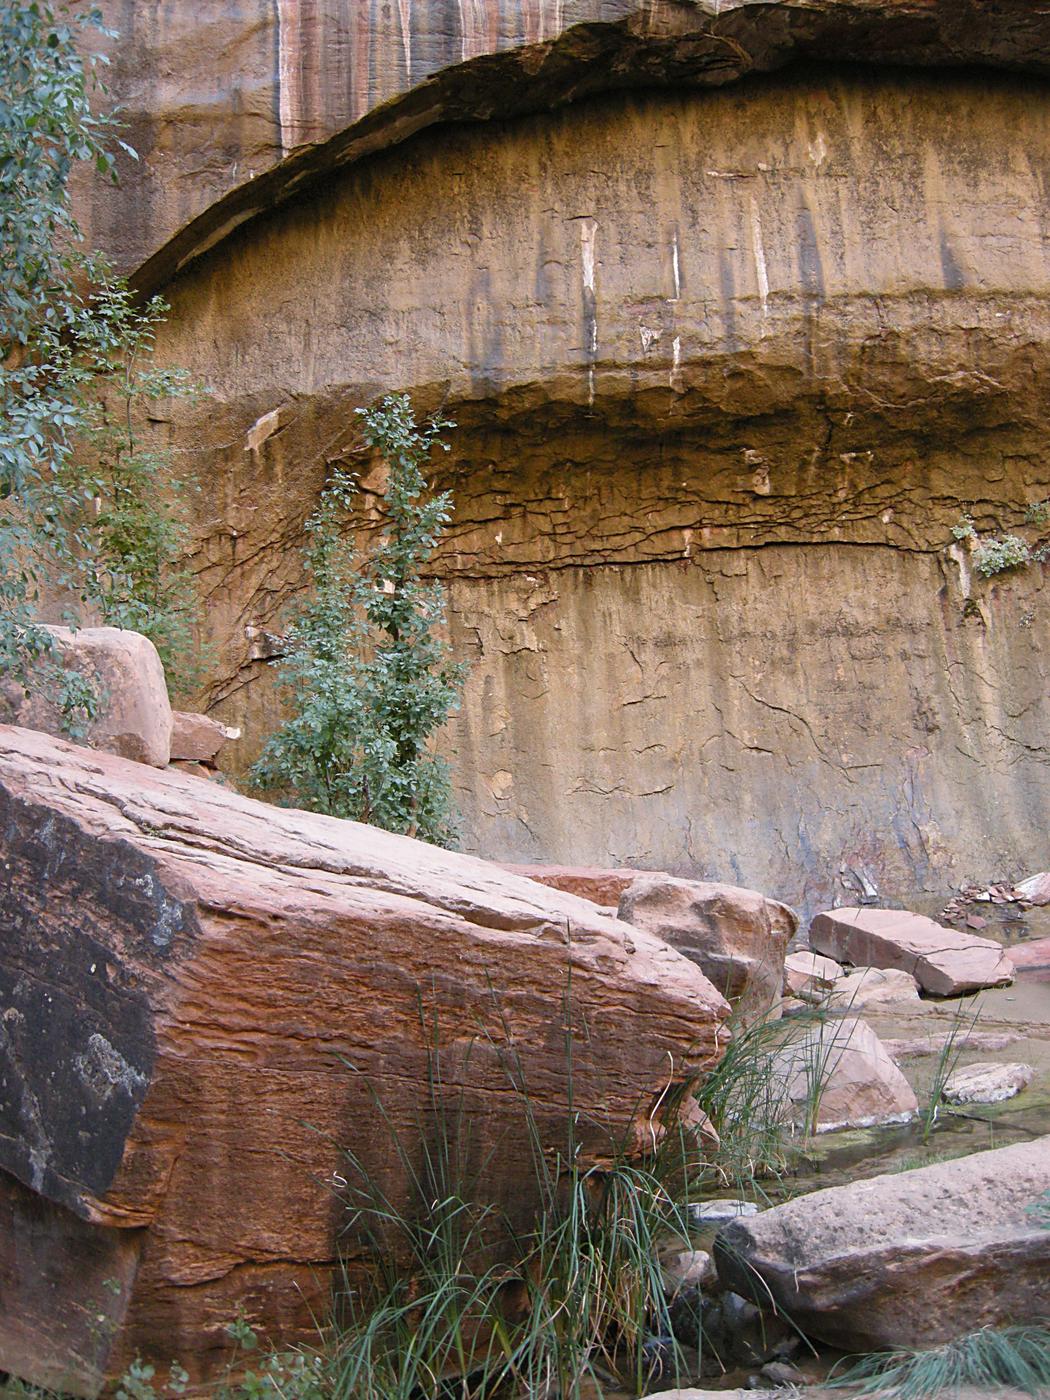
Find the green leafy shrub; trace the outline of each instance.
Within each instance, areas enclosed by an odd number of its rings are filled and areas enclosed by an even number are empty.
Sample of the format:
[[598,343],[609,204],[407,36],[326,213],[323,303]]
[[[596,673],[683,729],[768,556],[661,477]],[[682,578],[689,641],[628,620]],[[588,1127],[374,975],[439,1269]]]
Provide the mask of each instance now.
[[1015,568],[1021,567],[1031,562],[1032,554],[1026,541],[1014,534],[1008,534],[1000,539],[993,538],[980,541],[974,550],[974,562],[976,570],[983,576],[988,577]]
[[452,424],[436,419],[418,428],[407,395],[391,395],[362,414],[365,441],[378,452],[388,468],[384,518],[371,551],[361,560],[347,535],[357,488],[354,474],[336,465],[306,526],[308,541],[303,557],[311,593],[287,629],[289,653],[277,675],[291,715],[269,740],[252,773],[256,783],[312,810],[362,821],[444,845],[454,838],[448,765],[429,745],[458,701],[464,673],[440,633],[446,617],[443,589],[422,576],[452,511],[449,492],[428,497],[423,469],[433,448],[447,448],[438,435]]
[[153,638],[170,668],[187,653],[194,603],[188,575],[180,563],[186,545],[178,482],[173,481],[167,456],[140,448],[135,422],[144,403],[188,391],[184,375],[152,366],[153,331],[166,308],[158,299],[138,311],[124,282],[113,277],[102,259],[87,254],[71,210],[68,185],[74,164],[89,161],[102,175],[115,176],[107,141],[115,136],[113,118],[92,111],[92,96],[106,96],[96,65],[77,36],[102,27],[99,12],[77,4],[29,2],[0,7],[0,318],[0,672],[25,681],[29,667],[53,650],[49,634],[39,625],[45,602],[53,620],[100,621],[141,629]]

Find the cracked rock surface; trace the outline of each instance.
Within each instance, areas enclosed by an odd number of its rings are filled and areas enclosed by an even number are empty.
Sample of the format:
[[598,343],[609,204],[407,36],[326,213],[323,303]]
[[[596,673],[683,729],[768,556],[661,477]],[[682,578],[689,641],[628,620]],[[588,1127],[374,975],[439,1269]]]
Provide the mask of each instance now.
[[615,94],[550,113],[428,132],[331,178],[213,249],[167,287],[173,309],[157,352],[210,384],[204,405],[180,405],[153,435],[183,445],[177,466],[201,482],[192,561],[201,583],[216,664],[200,706],[245,733],[233,762],[245,769],[278,716],[270,668],[253,639],[282,632],[282,609],[301,587],[297,547],[328,463],[341,460],[361,470],[363,531],[373,524],[382,475],[356,448],[354,409],[384,390],[408,388],[421,411],[443,404],[458,426],[435,471],[454,494],[456,516],[435,568],[449,583],[454,647],[471,665],[462,712],[448,732],[467,847],[498,860],[655,869],[762,889],[807,912],[855,892],[907,900],[986,871],[1040,869],[1050,795],[1045,565],[982,580],[952,529],[968,511],[981,532],[1020,528],[1026,505],[1050,497],[1046,406],[1050,399],[1050,285],[1043,174],[1050,156],[1045,78],[1023,74],[796,68],[716,90]]

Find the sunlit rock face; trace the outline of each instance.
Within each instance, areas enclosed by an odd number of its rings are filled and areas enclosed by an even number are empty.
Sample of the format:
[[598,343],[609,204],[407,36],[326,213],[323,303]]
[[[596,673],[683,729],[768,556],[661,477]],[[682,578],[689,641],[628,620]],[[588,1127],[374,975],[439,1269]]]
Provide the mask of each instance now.
[[246,728],[245,763],[277,716],[270,677],[245,628],[274,629],[299,580],[297,542],[328,463],[354,457],[356,406],[397,387],[458,420],[439,480],[455,492],[456,518],[439,565],[450,586],[456,651],[473,663],[462,714],[450,731],[468,848],[502,859],[643,866],[748,884],[805,906],[868,883],[896,896],[1037,861],[1048,810],[1046,596],[1041,567],[982,581],[950,531],[967,509],[981,528],[1017,526],[1027,503],[1049,496],[1046,196],[1050,106],[1037,77],[815,70],[767,78],[714,92],[620,96],[510,123],[445,127],[350,169],[232,236],[168,286],[173,309],[159,352],[204,378],[213,396],[171,427],[200,483],[198,568],[215,646],[214,713]]

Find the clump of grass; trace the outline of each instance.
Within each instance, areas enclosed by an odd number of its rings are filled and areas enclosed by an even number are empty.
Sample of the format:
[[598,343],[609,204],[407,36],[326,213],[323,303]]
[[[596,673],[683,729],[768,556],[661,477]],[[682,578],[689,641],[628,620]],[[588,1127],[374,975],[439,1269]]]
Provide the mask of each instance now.
[[483,1186],[490,1159],[468,1171],[475,1159],[463,1100],[443,1084],[437,1044],[432,1045],[427,1119],[402,1137],[375,1096],[376,1110],[387,1123],[402,1175],[411,1188],[409,1205],[392,1202],[360,1157],[347,1152],[351,1230],[372,1261],[372,1281],[363,1286],[348,1274],[328,1367],[332,1400],[486,1400],[499,1394],[578,1400],[584,1384],[630,1386],[640,1395],[653,1377],[653,1338],[661,1338],[662,1378],[679,1384],[684,1361],[673,1337],[657,1246],[670,1232],[685,1237],[689,1229],[686,1159],[689,1130],[667,1130],[652,1157],[640,1163],[616,1143],[600,1166],[581,1162],[571,1084],[571,1038],[567,1036],[568,1111],[566,1141],[561,1151],[545,1150],[520,1062],[507,1050],[503,1066],[521,1111],[532,1160],[530,1187],[538,1205],[525,1226],[493,1202]]
[[954,1014],[951,1025],[938,1054],[927,1102],[921,1111],[922,1141],[926,1145],[938,1120],[945,1087],[958,1064],[960,1057],[981,1014],[979,1006],[969,1013],[965,1007],[959,1007]]
[[[782,1178],[790,1169],[804,1139],[818,1130],[819,1110],[826,1086],[847,1044],[840,1030],[841,1020],[818,1007],[783,1018],[773,1018],[735,1029],[720,1063],[697,1088],[697,1100],[720,1136],[720,1147],[713,1168],[723,1186],[747,1195],[753,1194],[758,1181]],[[802,1097],[792,1094],[792,1083],[797,1081],[805,1085]]]
[[960,1386],[972,1386],[997,1395],[1004,1388],[1012,1388],[1030,1395],[1041,1395],[1050,1384],[1050,1328],[1043,1326],[996,1328],[987,1327],[932,1350],[898,1349],[863,1357],[830,1383],[837,1388],[853,1387],[855,1396],[882,1396],[894,1400],[919,1400],[953,1394]]

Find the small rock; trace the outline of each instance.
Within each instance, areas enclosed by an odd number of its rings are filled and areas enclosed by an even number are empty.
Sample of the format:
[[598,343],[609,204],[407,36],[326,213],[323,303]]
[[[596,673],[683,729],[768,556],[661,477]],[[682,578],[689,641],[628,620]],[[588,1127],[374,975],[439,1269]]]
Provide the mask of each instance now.
[[711,1255],[703,1249],[679,1252],[661,1260],[661,1269],[665,1291],[672,1293],[680,1291],[683,1287],[709,1288],[717,1283],[717,1275]]
[[842,967],[832,959],[811,951],[790,952],[784,963],[785,977],[784,981],[785,991],[805,1001],[815,1003],[822,1001],[827,993],[844,974]]
[[1029,1084],[1034,1074],[1033,1067],[1022,1063],[1001,1064],[992,1062],[984,1062],[967,1066],[952,1073],[943,1088],[943,1096],[946,1101],[957,1104],[987,1104],[1005,1101],[1015,1096]]
[[220,750],[226,742],[240,737],[240,730],[230,728],[204,714],[174,711],[172,715],[171,761],[194,762],[213,766]]
[[824,1003],[830,1009],[847,1011],[919,1000],[919,985],[911,974],[900,970],[859,967],[840,978]]
[[758,1213],[758,1207],[755,1203],[741,1200],[727,1199],[725,1200],[714,1200],[690,1204],[688,1209],[692,1223],[697,1226],[720,1225],[735,1218],[752,1216]]
[[1045,871],[1032,876],[1016,885],[1013,892],[1018,899],[1026,903],[1039,906],[1050,904],[1050,871]]
[[802,1372],[796,1367],[784,1361],[773,1361],[764,1365],[761,1369],[761,1375],[778,1386],[800,1385],[805,1383],[805,1378]]
[[894,1060],[940,1055],[950,1038],[955,1047],[967,1046],[987,1051],[1000,1051],[1023,1039],[1020,1034],[1012,1032],[993,1033],[970,1030],[957,1035],[950,1032],[913,1038],[885,1040],[883,1046]]

